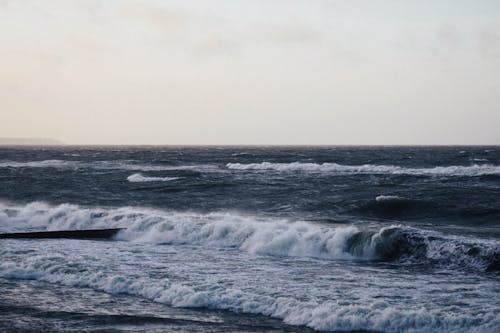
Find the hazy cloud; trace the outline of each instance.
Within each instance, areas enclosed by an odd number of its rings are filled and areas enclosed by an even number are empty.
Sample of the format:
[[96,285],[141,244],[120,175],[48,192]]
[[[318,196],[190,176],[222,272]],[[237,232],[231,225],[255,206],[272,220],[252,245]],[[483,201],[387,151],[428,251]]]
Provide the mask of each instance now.
[[409,1],[404,5],[396,1],[336,2],[333,7],[322,1],[236,1],[198,2],[142,0],[78,0],[0,1],[0,133],[5,136],[57,137],[69,143],[289,143],[439,143],[468,142],[464,135],[471,124],[480,129],[475,137],[500,142],[497,126],[500,120],[498,87],[500,83],[499,68],[494,66],[500,52],[500,40],[497,25],[478,18],[480,13],[494,14],[474,5],[453,7],[453,16],[443,16],[450,11],[451,2]]
[[487,59],[500,61],[500,31],[490,28],[483,28],[479,33],[479,48],[482,56]]

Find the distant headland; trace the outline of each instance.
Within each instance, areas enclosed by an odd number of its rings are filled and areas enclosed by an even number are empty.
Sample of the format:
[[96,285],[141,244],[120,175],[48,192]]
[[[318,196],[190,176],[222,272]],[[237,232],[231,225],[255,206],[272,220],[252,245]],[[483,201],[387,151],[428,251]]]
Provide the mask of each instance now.
[[0,146],[5,146],[22,145],[29,146],[50,145],[48,146],[57,145],[64,145],[65,143],[61,141],[55,139],[49,138],[10,138],[0,137]]

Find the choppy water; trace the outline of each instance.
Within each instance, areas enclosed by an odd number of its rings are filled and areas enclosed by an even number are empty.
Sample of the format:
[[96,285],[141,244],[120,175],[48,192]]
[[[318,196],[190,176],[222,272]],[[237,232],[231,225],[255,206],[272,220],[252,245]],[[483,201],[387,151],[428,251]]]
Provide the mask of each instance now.
[[0,232],[118,227],[128,228],[109,241],[73,240],[0,240],[0,327],[7,331],[21,331],[234,332],[303,332],[307,330],[407,332],[498,332],[500,326],[500,147],[68,147],[60,148],[0,148]]

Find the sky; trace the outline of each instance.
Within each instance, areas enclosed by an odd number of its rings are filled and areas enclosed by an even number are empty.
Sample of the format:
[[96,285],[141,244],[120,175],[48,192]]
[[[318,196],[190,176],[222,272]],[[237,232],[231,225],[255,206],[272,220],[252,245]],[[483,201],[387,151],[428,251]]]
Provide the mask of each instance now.
[[72,144],[231,144],[337,145],[474,144],[500,144],[500,0],[190,0],[0,0],[0,137],[50,137]]

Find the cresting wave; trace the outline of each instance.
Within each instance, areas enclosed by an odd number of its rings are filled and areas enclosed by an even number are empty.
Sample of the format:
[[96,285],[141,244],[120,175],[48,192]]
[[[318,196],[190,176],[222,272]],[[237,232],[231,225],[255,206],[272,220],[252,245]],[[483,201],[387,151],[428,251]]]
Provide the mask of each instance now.
[[444,235],[436,232],[401,226],[392,226],[374,230],[361,230],[354,226],[342,227],[330,227],[304,222],[291,222],[283,220],[260,220],[254,217],[220,213],[204,214],[177,213],[127,207],[114,209],[86,208],[68,204],[51,206],[41,203],[34,203],[21,207],[2,205],[0,211],[0,226],[3,231],[52,230],[124,227],[128,229],[118,234],[117,238],[121,240],[159,244],[183,244],[204,246],[218,248],[235,248],[251,254],[288,257],[315,258],[329,260],[362,260],[389,261],[404,265],[441,265],[451,268],[481,271],[500,271],[500,245],[488,241],[463,237]]
[[128,182],[158,182],[171,181],[180,179],[180,177],[155,177],[145,176],[139,173],[135,173],[127,177]]
[[373,165],[369,164],[361,165],[343,165],[335,163],[304,163],[300,162],[286,163],[277,163],[264,162],[260,163],[252,163],[248,164],[234,163],[227,163],[226,168],[233,170],[251,170],[289,172],[309,172],[328,173],[351,174],[391,174],[414,175],[443,176],[471,176],[494,175],[500,175],[500,166],[486,164],[480,165],[475,164],[470,166],[442,166],[430,168],[408,168],[392,165]]

